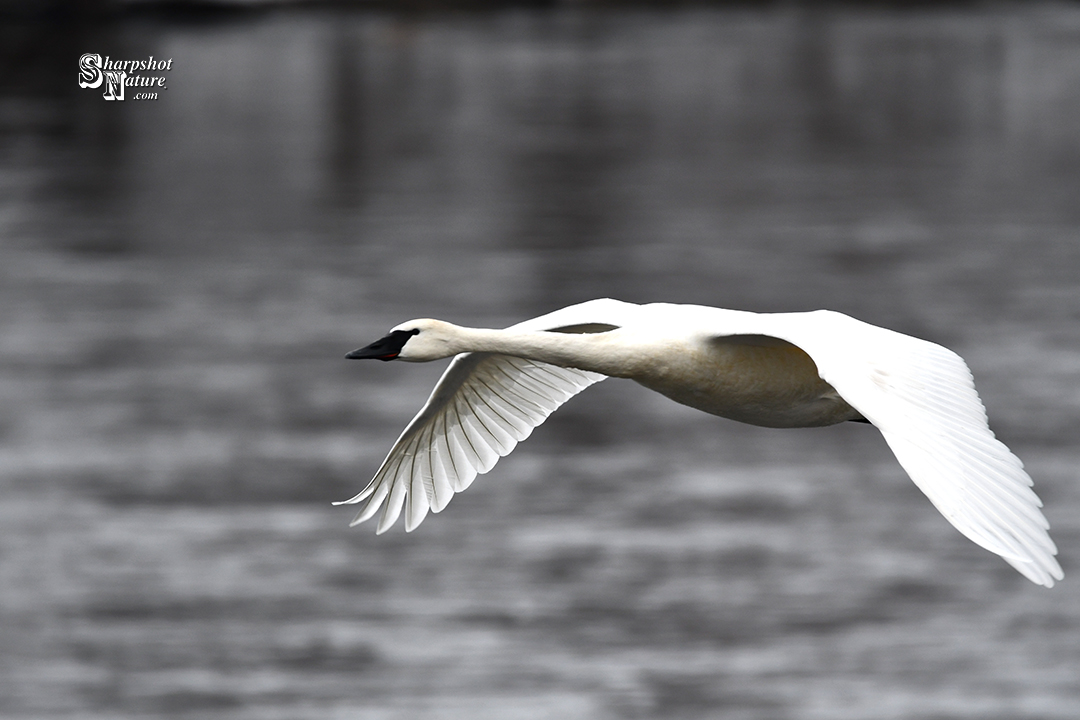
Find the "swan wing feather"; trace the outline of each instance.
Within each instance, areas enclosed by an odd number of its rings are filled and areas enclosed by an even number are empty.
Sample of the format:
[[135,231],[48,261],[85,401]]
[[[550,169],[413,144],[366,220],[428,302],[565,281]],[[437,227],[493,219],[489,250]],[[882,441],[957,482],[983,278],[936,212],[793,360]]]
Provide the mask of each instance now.
[[383,512],[376,531],[381,534],[390,528],[405,509],[406,529],[411,532],[424,518],[428,511],[439,512],[448,504],[454,493],[464,491],[479,474],[484,474],[568,399],[607,376],[498,354],[468,353],[456,356],[424,406],[399,437],[366,489],[339,505],[368,501],[352,522],[352,526],[370,519],[382,506]]
[[985,409],[976,391],[970,369],[959,355],[937,344],[874,326],[832,311],[768,316],[772,334],[800,346],[816,362],[821,377],[880,431],[905,471],[950,523],[975,543],[999,555],[1031,581],[1051,588],[1064,574],[1055,557],[1057,550],[1048,533],[1049,526],[1022,462],[990,430]]

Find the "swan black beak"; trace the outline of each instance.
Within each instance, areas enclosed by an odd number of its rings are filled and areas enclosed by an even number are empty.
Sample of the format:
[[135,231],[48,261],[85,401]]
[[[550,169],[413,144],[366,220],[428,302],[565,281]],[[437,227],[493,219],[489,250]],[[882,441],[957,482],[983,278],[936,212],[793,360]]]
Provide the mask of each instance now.
[[397,330],[369,345],[349,352],[345,357],[349,359],[376,359],[387,361],[397,358],[408,339],[417,333],[413,331]]

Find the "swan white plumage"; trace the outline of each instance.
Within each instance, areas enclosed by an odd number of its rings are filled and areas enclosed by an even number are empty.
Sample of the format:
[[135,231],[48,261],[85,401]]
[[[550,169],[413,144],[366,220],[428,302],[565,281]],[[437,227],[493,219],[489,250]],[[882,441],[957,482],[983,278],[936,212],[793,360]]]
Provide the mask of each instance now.
[[966,363],[943,346],[871,325],[833,311],[763,314],[690,305],[636,304],[601,298],[575,305],[499,330],[471,329],[428,318],[399,324],[388,336],[346,357],[423,362],[454,356],[423,408],[402,432],[366,489],[340,504],[367,502],[351,524],[362,523],[384,508],[376,532],[385,532],[405,509],[407,531],[413,530],[430,511],[439,512],[479,474],[485,473],[568,399],[607,376],[629,378],[676,401],[719,416],[768,427],[811,427],[855,420],[875,424],[913,481],[961,534],[1002,557],[1031,581],[1051,588],[1063,575],[1039,500],[1020,460],[992,433]]

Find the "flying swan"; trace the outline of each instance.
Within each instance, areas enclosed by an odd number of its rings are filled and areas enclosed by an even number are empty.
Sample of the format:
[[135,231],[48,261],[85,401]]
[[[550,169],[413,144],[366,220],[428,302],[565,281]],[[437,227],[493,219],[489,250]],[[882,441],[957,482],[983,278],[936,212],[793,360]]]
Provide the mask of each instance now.
[[999,555],[1031,581],[1051,588],[1063,575],[1039,500],[1020,460],[993,435],[967,366],[959,356],[940,345],[867,324],[833,311],[763,314],[691,305],[657,304],[636,305],[607,298],[577,304],[500,330],[465,328],[434,319],[415,320],[398,325],[385,337],[345,357],[422,362],[454,357],[423,407],[399,437],[366,489],[340,505],[367,502],[351,524],[363,523],[384,508],[376,530],[382,534],[396,522],[404,506],[407,532],[415,528],[429,511],[438,512],[511,450],[569,398],[606,377],[629,378],[676,401],[711,414],[755,425],[778,428],[827,426],[845,421],[869,422],[877,427],[913,481],[956,528],[975,543]]

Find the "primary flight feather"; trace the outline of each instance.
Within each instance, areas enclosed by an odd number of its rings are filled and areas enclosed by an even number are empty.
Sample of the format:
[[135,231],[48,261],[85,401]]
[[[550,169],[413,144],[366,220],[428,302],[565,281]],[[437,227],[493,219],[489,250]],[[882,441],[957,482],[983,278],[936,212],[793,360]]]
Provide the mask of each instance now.
[[1020,460],[992,433],[966,363],[947,348],[829,311],[762,314],[691,305],[633,304],[603,298],[578,304],[499,330],[465,328],[429,318],[401,324],[379,341],[350,353],[346,357],[423,362],[454,356],[423,408],[402,432],[367,488],[343,503],[366,503],[352,523],[361,523],[382,510],[376,532],[389,530],[404,510],[406,530],[413,530],[430,511],[439,512],[479,474],[485,473],[569,398],[606,377],[627,377],[676,401],[718,416],[767,427],[813,427],[853,420],[875,424],[912,480],[963,535],[1003,558],[1033,582],[1050,587],[1063,576],[1041,507]]

